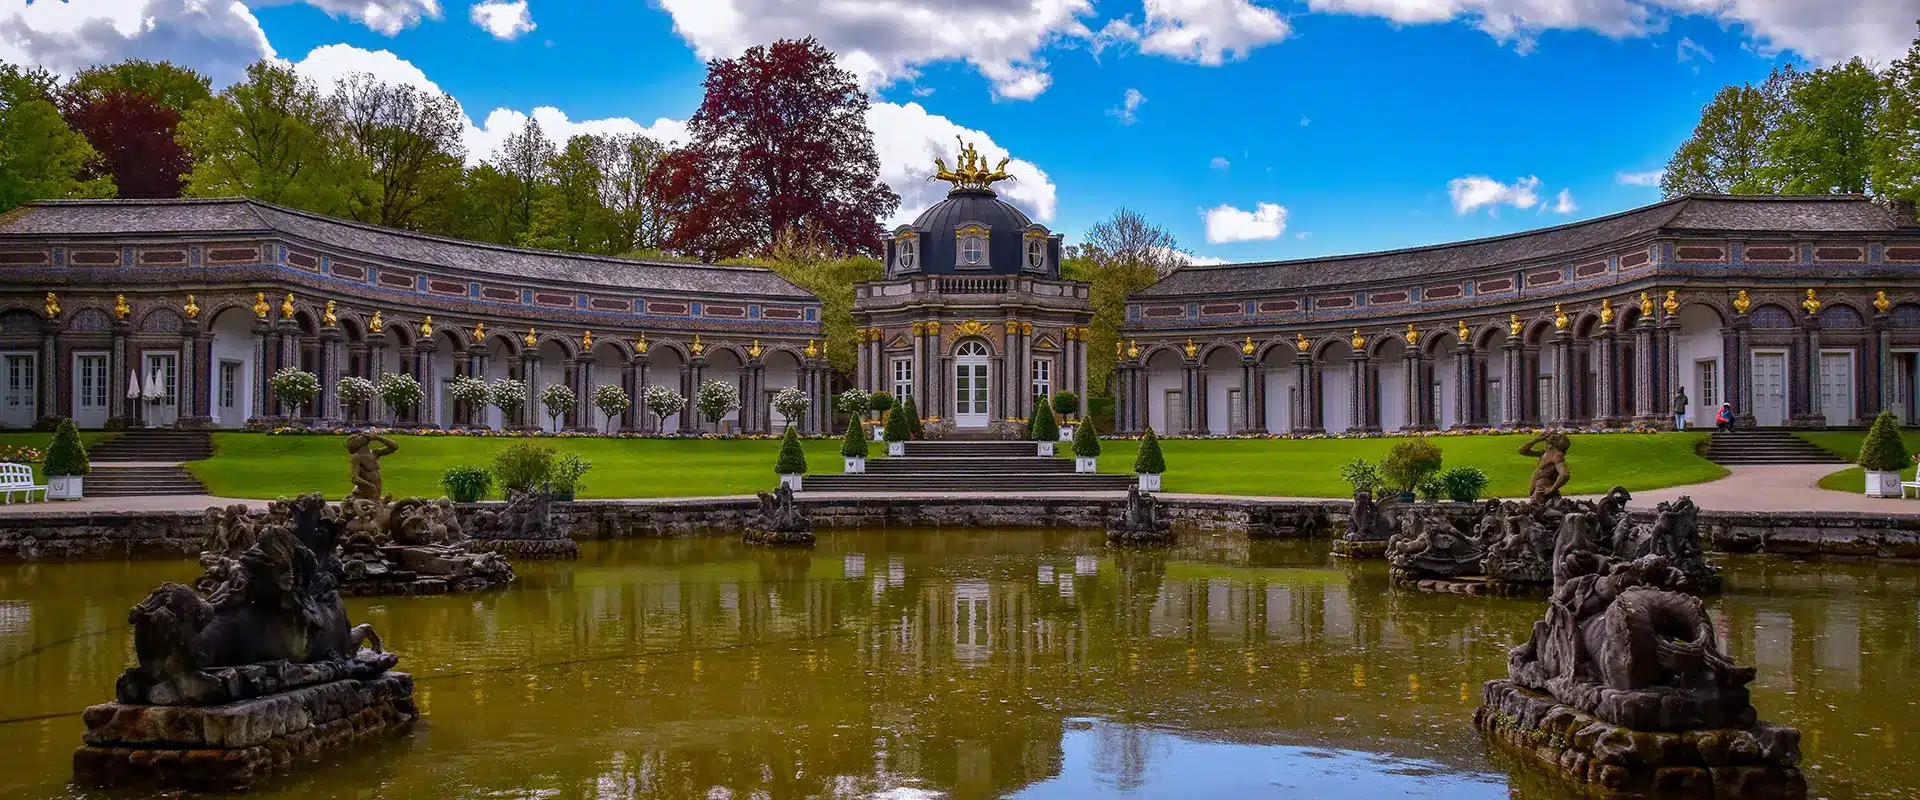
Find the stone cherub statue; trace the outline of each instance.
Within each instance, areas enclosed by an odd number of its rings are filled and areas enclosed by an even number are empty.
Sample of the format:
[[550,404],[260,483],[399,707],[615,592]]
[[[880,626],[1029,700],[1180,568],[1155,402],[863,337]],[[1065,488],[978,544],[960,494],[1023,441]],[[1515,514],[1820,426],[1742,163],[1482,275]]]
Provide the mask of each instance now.
[[350,472],[353,486],[351,497],[381,502],[383,497],[383,487],[379,460],[398,451],[397,444],[387,437],[367,432],[358,432],[348,436],[347,447],[350,457]]
[[[1519,455],[1540,459],[1530,482],[1530,502],[1537,506],[1544,505],[1548,500],[1559,497],[1559,492],[1567,483],[1570,477],[1565,461],[1565,455],[1570,446],[1570,438],[1563,432],[1549,429],[1541,432],[1518,450]],[[1535,450],[1536,445],[1543,445],[1545,450]]]
[[748,520],[745,540],[751,543],[779,545],[811,545],[815,540],[810,519],[796,501],[790,486],[783,483],[772,493],[762,491],[757,493],[760,505],[759,514]]

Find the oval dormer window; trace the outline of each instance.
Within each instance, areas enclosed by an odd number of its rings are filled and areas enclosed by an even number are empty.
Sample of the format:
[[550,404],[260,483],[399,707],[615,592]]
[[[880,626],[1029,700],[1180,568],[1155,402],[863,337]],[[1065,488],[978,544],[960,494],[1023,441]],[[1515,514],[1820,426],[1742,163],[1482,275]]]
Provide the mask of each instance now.
[[917,255],[915,241],[910,238],[904,238],[897,241],[896,250],[896,259],[898,268],[902,270],[911,270],[915,267]]
[[1044,268],[1046,260],[1046,241],[1038,239],[1029,239],[1026,244],[1026,255],[1027,267],[1036,271]]
[[985,259],[984,240],[978,236],[967,236],[962,240],[961,255],[963,263],[970,266],[978,266],[984,263]]

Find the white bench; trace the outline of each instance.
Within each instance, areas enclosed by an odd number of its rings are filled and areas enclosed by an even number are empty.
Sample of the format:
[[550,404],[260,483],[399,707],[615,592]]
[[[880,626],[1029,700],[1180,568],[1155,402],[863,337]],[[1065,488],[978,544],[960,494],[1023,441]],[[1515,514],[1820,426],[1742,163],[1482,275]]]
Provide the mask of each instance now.
[[15,492],[24,492],[28,503],[32,501],[34,492],[39,492],[44,500],[47,486],[33,484],[33,472],[31,466],[24,464],[0,462],[0,492],[5,492],[5,502],[10,504]]
[[1904,481],[1900,483],[1901,490],[1903,499],[1907,497],[1909,492],[1913,492],[1916,497],[1920,497],[1920,480],[1914,481]]

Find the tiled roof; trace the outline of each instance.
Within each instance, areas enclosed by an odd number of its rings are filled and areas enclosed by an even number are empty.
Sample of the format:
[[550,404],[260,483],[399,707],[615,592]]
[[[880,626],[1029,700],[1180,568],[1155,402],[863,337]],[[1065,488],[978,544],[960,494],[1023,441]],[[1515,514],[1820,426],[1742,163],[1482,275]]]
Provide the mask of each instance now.
[[370,261],[444,268],[476,274],[641,291],[811,299],[812,295],[765,268],[636,260],[501,246],[420,234],[307,213],[245,198],[211,199],[39,201],[0,216],[0,242],[16,238],[91,237],[177,235],[285,236],[358,256]]
[[1816,233],[1884,233],[1896,229],[1896,212],[1858,196],[1818,196],[1814,197],[1691,195],[1599,218],[1497,237],[1389,251],[1285,261],[1184,267],[1134,297],[1205,295],[1232,292],[1339,286],[1356,283],[1458,274],[1507,265],[1518,266],[1593,251],[1650,234],[1751,232]]

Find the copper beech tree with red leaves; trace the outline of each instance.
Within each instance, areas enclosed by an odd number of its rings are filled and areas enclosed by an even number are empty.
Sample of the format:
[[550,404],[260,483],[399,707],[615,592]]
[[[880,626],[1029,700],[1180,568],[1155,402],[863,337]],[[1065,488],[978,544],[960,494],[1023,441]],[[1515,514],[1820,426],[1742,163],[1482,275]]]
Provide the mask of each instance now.
[[100,155],[99,171],[112,178],[121,198],[172,198],[180,196],[185,174],[192,168],[192,158],[174,137],[181,115],[144,94],[124,89],[113,89],[91,95],[69,98],[64,115],[69,125],[86,139]]
[[833,54],[811,37],[753,47],[737,58],[709,62],[703,103],[689,122],[690,143],[669,156],[653,178],[653,190],[674,220],[667,248],[711,261],[768,253],[783,234],[812,236],[838,252],[879,255],[883,231],[878,221],[896,211],[900,197],[879,178],[880,163],[866,119],[870,100],[851,73],[836,66]]

